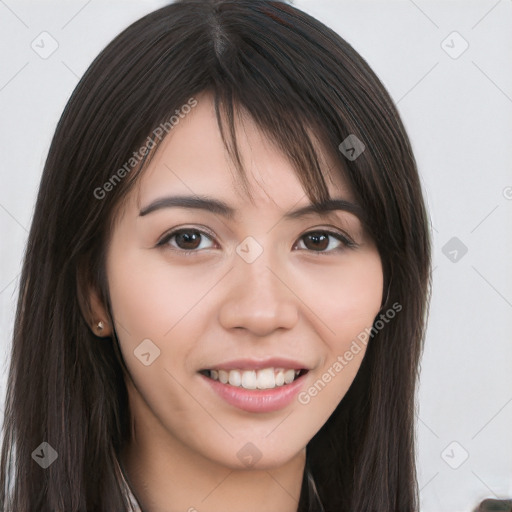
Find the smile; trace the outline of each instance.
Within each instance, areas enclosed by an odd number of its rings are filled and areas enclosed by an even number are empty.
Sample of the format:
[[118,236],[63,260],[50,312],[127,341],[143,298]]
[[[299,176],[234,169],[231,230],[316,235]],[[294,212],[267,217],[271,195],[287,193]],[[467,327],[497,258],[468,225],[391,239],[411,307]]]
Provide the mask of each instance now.
[[245,370],[237,369],[227,370],[219,369],[203,370],[199,372],[213,380],[225,384],[250,390],[261,390],[272,389],[290,384],[297,378],[306,373],[308,370],[300,369],[289,369],[269,367],[257,370]]

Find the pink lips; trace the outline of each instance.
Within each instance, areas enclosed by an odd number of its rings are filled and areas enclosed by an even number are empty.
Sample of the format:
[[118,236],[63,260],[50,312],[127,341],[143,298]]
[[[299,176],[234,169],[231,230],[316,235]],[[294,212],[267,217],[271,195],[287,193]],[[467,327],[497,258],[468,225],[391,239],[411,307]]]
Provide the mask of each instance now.
[[303,363],[290,359],[274,357],[260,360],[254,359],[244,359],[232,360],[228,362],[222,363],[212,366],[207,369],[222,369],[227,371],[236,369],[245,370],[257,370],[271,367],[289,369],[310,369]]
[[[272,389],[260,390],[248,390],[241,387],[224,384],[219,381],[214,380],[202,374],[200,374],[217,394],[229,404],[242,410],[249,412],[258,412],[260,413],[276,411],[284,408],[291,403],[299,392],[304,383],[305,374],[298,377],[291,383],[276,387]],[[241,368],[239,365],[235,368]]]
[[216,364],[206,369],[209,370],[240,370],[245,371],[269,368],[278,368],[300,370],[306,370],[303,374],[299,375],[293,382],[270,389],[258,390],[250,390],[228,384],[224,384],[201,373],[199,374],[211,387],[214,392],[229,404],[247,412],[273,412],[284,408],[291,403],[299,392],[304,383],[304,378],[310,368],[303,363],[295,360],[279,357],[262,359],[238,359]]

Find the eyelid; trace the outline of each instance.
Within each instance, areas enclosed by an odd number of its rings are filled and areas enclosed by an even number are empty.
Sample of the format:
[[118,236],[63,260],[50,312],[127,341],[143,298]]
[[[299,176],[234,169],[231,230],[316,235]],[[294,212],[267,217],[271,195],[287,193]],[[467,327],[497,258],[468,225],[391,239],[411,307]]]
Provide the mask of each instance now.
[[336,239],[342,243],[342,247],[334,249],[327,251],[314,251],[305,249],[307,252],[321,254],[329,254],[334,253],[345,248],[356,248],[360,245],[354,241],[348,234],[338,228],[328,227],[320,227],[318,228],[313,228],[309,229],[300,236],[297,240],[300,240],[307,235],[311,233],[323,233]]
[[[179,226],[172,228],[164,233],[160,238],[156,244],[156,246],[162,246],[168,242],[172,237],[179,233],[183,231],[196,231],[202,235],[206,235],[213,243],[215,236],[209,229],[204,226],[199,225],[199,227],[195,226],[186,226]],[[177,249],[185,254],[186,250],[182,249],[181,250]],[[199,252],[196,250],[192,251],[187,252]]]
[[[342,243],[345,248],[356,248],[360,246],[348,234],[339,228],[333,226],[323,227],[321,226],[309,228],[298,237],[294,245],[305,236],[312,233],[324,233],[336,239]],[[215,243],[215,236],[209,229],[204,226],[199,225],[193,226],[189,226],[185,225],[172,228],[164,233],[160,238],[156,244],[157,247],[166,245],[172,237],[184,231],[194,231],[205,236]],[[190,250],[175,248],[172,249],[184,255],[201,252],[201,250]],[[321,254],[330,254],[342,249],[334,249],[327,251],[316,251],[305,249],[300,249],[309,252]]]

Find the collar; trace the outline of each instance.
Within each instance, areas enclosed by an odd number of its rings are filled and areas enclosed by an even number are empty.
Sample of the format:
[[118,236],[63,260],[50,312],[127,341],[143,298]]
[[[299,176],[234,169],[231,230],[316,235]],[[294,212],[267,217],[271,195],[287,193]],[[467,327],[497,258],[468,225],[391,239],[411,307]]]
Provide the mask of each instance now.
[[115,461],[118,471],[121,476],[123,489],[122,490],[123,494],[128,497],[130,504],[130,508],[125,512],[143,512],[129,485],[127,479],[127,477],[122,466],[120,462],[116,456]]

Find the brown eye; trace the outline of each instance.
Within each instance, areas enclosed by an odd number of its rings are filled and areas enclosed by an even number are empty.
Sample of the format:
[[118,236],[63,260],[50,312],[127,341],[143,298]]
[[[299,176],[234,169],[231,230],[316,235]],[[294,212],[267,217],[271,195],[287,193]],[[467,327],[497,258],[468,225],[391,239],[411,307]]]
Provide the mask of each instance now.
[[212,248],[209,246],[204,246],[203,240],[211,241],[210,236],[200,230],[192,229],[181,229],[179,230],[175,230],[167,234],[157,245],[160,246],[169,245],[172,249],[181,251],[185,253],[188,252],[199,252],[198,249]]
[[201,234],[197,232],[193,232],[189,231],[190,232],[182,232],[175,235],[176,244],[179,248],[188,250],[192,249],[196,249],[199,247],[201,240]]
[[355,247],[356,244],[340,233],[331,231],[320,230],[318,231],[312,231],[303,235],[300,239],[306,250],[320,253],[324,252],[329,253],[334,251],[341,250],[346,247]]
[[329,236],[324,233],[318,232],[314,232],[316,233],[311,233],[304,236],[305,245],[308,249],[324,251],[328,247],[329,243]]

